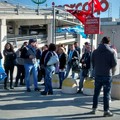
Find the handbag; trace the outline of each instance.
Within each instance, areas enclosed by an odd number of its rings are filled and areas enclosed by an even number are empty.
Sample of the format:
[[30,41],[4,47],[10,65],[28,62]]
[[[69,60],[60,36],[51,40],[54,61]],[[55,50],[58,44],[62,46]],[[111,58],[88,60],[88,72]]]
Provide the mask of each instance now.
[[59,62],[59,59],[57,55],[55,55],[51,56],[51,57],[47,63],[48,66],[53,65]]

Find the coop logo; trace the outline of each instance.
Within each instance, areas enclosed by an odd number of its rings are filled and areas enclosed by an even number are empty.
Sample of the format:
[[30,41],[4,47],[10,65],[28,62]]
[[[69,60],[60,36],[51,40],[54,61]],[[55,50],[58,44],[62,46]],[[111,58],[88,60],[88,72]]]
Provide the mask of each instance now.
[[[69,7],[73,9],[79,10],[88,11],[88,2],[83,3],[85,4],[80,3],[76,4],[75,3],[73,4],[69,4],[71,5],[66,4],[62,6],[62,5],[57,6],[60,7],[66,7],[64,6]],[[100,3],[103,9],[102,8],[102,12],[104,12],[109,8],[109,4],[107,0],[101,0]],[[100,11],[97,11],[97,14],[100,14]]]

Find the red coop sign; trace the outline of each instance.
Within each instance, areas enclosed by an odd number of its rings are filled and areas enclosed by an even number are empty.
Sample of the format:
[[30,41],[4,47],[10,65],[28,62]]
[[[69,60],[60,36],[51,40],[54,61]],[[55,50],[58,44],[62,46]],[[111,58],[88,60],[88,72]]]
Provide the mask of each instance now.
[[99,17],[95,18],[94,17],[92,18],[86,18],[85,25],[85,34],[100,34],[100,18]]

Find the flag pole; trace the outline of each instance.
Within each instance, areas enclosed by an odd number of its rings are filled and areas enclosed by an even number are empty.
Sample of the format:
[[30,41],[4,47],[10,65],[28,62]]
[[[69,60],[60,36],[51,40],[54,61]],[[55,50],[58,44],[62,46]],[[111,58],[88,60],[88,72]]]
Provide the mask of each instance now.
[[[90,63],[91,61],[90,66],[90,77],[94,76],[93,75],[93,72],[92,59],[93,46],[93,33],[91,36],[91,59]],[[94,0],[92,0],[92,6],[91,15],[93,18],[94,8]]]

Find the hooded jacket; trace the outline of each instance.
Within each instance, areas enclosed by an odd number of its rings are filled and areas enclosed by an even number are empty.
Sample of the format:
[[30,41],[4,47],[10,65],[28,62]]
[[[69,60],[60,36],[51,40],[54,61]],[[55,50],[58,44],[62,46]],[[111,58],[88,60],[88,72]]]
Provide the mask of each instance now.
[[97,49],[93,51],[92,58],[92,62],[93,68],[95,72],[95,76],[112,76],[112,70],[117,64],[117,60],[115,56],[114,51],[110,48],[108,44],[100,44],[98,48]]

